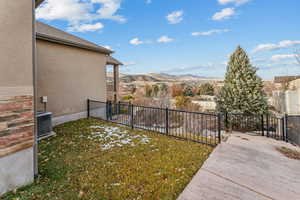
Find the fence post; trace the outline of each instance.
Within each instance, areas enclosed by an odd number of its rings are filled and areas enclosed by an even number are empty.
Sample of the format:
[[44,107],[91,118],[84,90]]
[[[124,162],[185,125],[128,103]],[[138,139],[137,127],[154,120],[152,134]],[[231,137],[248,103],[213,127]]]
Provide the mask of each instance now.
[[87,118],[90,118],[90,99],[87,99]]
[[169,133],[169,111],[168,106],[165,110],[166,113],[165,118],[166,116],[165,121],[165,126],[166,130],[165,128],[166,134],[167,136]]
[[227,130],[229,128],[228,123],[228,112],[225,112],[225,126]]
[[108,113],[108,101],[106,101],[106,121],[108,121],[108,116],[109,118]]
[[130,116],[131,118],[132,112],[132,105],[134,105],[130,102],[129,101],[128,110]]
[[264,136],[264,116],[262,113],[261,118],[261,124],[262,136]]
[[285,116],[284,116],[280,119],[281,123],[281,128],[282,136],[282,140],[285,141]]
[[267,137],[269,137],[269,114],[266,115],[267,119]]
[[118,107],[117,105],[118,109],[117,110],[117,114],[120,114],[121,108],[121,103],[122,102],[118,101]]
[[130,105],[131,115],[131,128],[134,129],[134,112],[133,114],[134,110],[134,105],[132,104]]
[[288,142],[288,116],[286,113],[284,116],[284,123],[285,137],[285,141]]
[[221,115],[219,112],[217,116],[218,126],[218,140],[220,144],[221,142]]
[[109,101],[108,106],[108,113],[109,115],[108,120],[112,120],[112,103],[113,102]]

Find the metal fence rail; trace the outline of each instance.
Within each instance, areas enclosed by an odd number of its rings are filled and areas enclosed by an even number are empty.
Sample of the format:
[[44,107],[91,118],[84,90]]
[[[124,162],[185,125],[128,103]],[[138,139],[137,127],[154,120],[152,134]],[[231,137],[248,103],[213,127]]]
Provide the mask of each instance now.
[[253,132],[259,135],[294,143],[300,145],[300,116],[287,116],[287,115],[280,117],[270,114],[260,115],[251,115],[227,113],[217,114],[193,112],[163,108],[135,105],[125,102],[120,102],[116,103],[110,102],[104,102],[92,100],[88,100],[88,117],[98,118],[133,128],[157,132],[166,135],[215,146],[221,142],[221,131]]
[[[95,101],[96,100],[88,100],[88,117],[98,118],[137,129],[141,129],[156,132],[167,135],[196,142],[215,146],[221,142],[221,115],[185,111],[163,108],[142,106],[119,102],[119,103]],[[102,111],[104,107],[106,111]]]

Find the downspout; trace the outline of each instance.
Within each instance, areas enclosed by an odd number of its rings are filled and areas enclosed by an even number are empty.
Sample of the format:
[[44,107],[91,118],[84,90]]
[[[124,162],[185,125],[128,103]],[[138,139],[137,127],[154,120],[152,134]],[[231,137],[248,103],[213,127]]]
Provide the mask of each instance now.
[[32,49],[33,69],[32,71],[33,75],[33,103],[34,109],[33,107],[34,123],[34,137],[33,156],[33,163],[34,169],[33,169],[35,179],[38,175],[38,149],[37,130],[37,120],[36,116],[37,106],[36,100],[37,90],[37,83],[36,70],[37,72],[36,65],[36,29],[35,24],[36,26],[35,11],[35,0],[32,0]]

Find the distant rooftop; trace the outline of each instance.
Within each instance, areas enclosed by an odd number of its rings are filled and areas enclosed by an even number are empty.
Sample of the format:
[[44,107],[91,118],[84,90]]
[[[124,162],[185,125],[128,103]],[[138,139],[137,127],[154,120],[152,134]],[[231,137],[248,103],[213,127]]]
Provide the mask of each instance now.
[[300,76],[278,76],[274,78],[274,82],[277,83],[284,83],[292,81],[298,79],[300,79]]

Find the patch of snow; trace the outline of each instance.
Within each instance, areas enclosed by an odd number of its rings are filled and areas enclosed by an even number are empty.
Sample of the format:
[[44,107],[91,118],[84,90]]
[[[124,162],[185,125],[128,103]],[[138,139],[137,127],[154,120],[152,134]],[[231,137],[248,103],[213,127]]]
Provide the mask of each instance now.
[[118,186],[122,184],[120,183],[112,183],[111,185],[114,186]]
[[[111,126],[101,126],[97,125],[99,126],[90,126],[91,130],[92,129],[96,131],[92,131],[90,135],[86,136],[87,139],[99,142],[106,143],[100,146],[102,150],[107,150],[111,149],[115,147],[121,147],[125,145],[131,146],[133,147],[137,145],[141,145],[150,143],[150,139],[148,136],[144,135],[130,135],[128,131],[126,130],[121,130],[120,128]],[[101,131],[98,130],[101,129]]]

